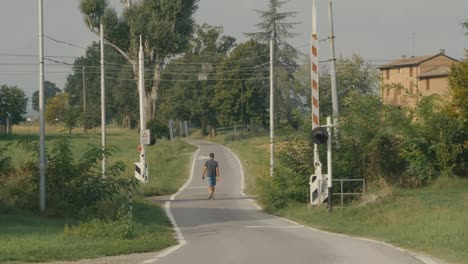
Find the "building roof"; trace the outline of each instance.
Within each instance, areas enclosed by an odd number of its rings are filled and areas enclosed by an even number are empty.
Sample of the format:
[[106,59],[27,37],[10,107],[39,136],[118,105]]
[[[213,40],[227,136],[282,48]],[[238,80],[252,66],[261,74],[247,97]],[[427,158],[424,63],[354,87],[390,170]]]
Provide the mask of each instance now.
[[379,67],[379,69],[384,69],[395,68],[413,66],[417,65],[441,55],[455,61],[459,61],[448,56],[443,53],[438,53],[438,54],[430,56],[423,56],[413,57],[415,56],[409,57],[402,57],[401,59],[392,61],[392,62],[385,64]]
[[446,66],[440,66],[436,68],[432,69],[432,70],[418,76],[418,78],[428,78],[433,77],[448,76],[448,75],[450,71],[450,66]]
[[418,57],[402,57],[401,59],[392,61],[392,62],[385,64],[379,67],[381,69],[391,68],[398,67],[406,66],[417,65],[428,59],[432,58],[434,56],[420,56]]

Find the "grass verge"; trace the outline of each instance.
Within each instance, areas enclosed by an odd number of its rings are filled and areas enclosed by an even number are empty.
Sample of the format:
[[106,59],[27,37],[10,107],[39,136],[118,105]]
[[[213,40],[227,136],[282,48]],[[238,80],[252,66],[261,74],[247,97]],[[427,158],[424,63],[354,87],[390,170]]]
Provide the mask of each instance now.
[[[306,225],[333,232],[365,237],[387,242],[411,250],[428,254],[455,263],[468,263],[468,227],[468,179],[441,178],[429,186],[417,189],[405,189],[393,188],[392,195],[364,206],[354,205],[343,208],[335,208],[334,214],[330,216],[326,208],[309,208],[304,204],[297,204],[284,209],[270,212],[277,215],[288,218]],[[269,174],[269,152],[268,137],[254,137],[226,143],[239,157],[244,165],[247,188],[248,193],[256,194],[255,177]],[[221,134],[215,141],[223,142]]]
[[130,239],[121,239],[105,237],[81,238],[65,236],[63,231],[66,224],[74,224],[74,222],[61,219],[52,219],[39,217],[31,214],[17,211],[6,214],[0,214],[0,261],[18,261],[35,262],[67,259],[72,260],[141,252],[158,251],[177,243],[173,235],[172,226],[161,208],[155,204],[144,200],[140,200],[134,203],[134,236]]
[[[75,221],[66,219],[54,219],[41,217],[11,208],[15,198],[5,196],[8,192],[8,181],[14,183],[15,179],[7,179],[5,186],[0,192],[0,199],[7,198],[6,207],[1,208],[2,203],[0,200],[0,262],[7,261],[28,261],[32,262],[56,260],[68,260],[144,252],[158,251],[176,243],[171,225],[164,212],[158,205],[145,201],[141,196],[162,195],[167,195],[176,191],[188,179],[191,156],[196,147],[180,141],[172,141],[160,140],[153,146],[147,147],[147,161],[149,165],[150,178],[147,184],[140,184],[137,197],[141,197],[134,204],[133,235],[130,239],[102,237],[85,238],[64,236],[64,230],[65,225],[79,224]],[[133,163],[140,158],[137,149],[139,138],[137,132],[119,128],[109,127],[107,131],[107,145],[114,150],[113,155],[108,158],[108,164],[118,161],[124,162],[128,167],[122,177],[134,177]],[[15,167],[23,165],[32,157],[16,145],[19,141],[27,139],[38,140],[37,134],[33,134],[37,129],[29,127],[14,127],[14,136],[0,138],[0,145],[9,144],[7,151],[9,156],[13,157]],[[48,143],[55,138],[65,136],[70,139],[72,146],[72,151],[79,154],[86,150],[88,144],[101,145],[100,131],[91,131],[86,135],[76,131],[71,135],[65,134],[56,127],[49,127],[47,132],[46,141]]]

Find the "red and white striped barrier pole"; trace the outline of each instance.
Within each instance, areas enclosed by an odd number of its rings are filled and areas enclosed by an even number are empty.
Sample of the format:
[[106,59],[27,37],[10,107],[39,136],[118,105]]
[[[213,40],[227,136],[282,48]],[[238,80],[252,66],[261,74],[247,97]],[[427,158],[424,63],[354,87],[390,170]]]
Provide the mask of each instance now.
[[[312,112],[312,129],[320,126],[319,117],[319,86],[318,63],[318,47],[317,26],[316,13],[316,0],[313,0],[312,11],[312,26],[311,49],[311,106]],[[318,149],[316,144],[314,144],[314,166],[317,166],[317,163],[320,163],[318,155]]]

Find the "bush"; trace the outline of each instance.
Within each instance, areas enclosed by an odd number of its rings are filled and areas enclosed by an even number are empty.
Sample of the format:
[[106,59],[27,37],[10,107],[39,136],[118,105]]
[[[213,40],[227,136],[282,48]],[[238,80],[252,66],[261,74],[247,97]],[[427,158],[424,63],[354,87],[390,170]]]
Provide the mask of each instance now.
[[[100,146],[92,146],[76,161],[70,147],[70,142],[65,138],[61,138],[51,143],[51,147],[47,153],[47,174],[48,178],[47,185],[47,213],[50,215],[70,215],[77,216],[82,209],[94,206],[101,201],[113,199],[123,189],[127,189],[129,185],[135,187],[137,183],[135,179],[127,180],[119,177],[119,174],[125,170],[125,166],[121,161],[107,166],[106,173],[106,178],[102,176],[100,160],[103,154],[110,156],[110,151],[102,151]],[[18,205],[26,209],[32,210],[36,210],[37,206],[37,195],[39,191],[38,147],[37,143],[27,141],[19,143],[27,149],[35,151],[35,158],[27,164],[27,168],[30,172],[30,176],[26,177],[23,181],[19,194]]]
[[306,203],[307,199],[309,187],[309,178],[312,171],[312,163],[310,160],[312,153],[312,149],[306,140],[296,138],[279,144],[277,149],[278,153],[278,163],[276,168],[274,177],[266,176],[257,178],[259,201],[266,209],[278,209],[283,208],[292,203],[299,202]]
[[66,225],[64,229],[64,237],[76,237],[86,239],[104,238],[109,239],[132,239],[134,232],[133,215],[124,205],[120,210],[120,215],[118,219],[113,221],[109,220],[96,219],[92,219],[79,225],[71,226]]
[[161,138],[159,139],[169,138],[169,128],[167,124],[160,120],[156,119],[150,121],[147,123],[147,127],[150,131],[152,136],[153,134],[155,138]]
[[14,170],[14,168],[12,164],[12,160],[11,157],[7,156],[7,146],[0,146],[0,187],[3,186],[4,181],[5,181],[7,176]]

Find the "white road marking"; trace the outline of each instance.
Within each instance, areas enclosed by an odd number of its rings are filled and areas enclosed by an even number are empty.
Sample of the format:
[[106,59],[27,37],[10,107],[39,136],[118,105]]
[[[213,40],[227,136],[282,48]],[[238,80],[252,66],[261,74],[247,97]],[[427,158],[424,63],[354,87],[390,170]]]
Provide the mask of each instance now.
[[245,182],[244,169],[240,160],[236,154],[230,149],[228,147],[222,146],[224,147],[234,156],[238,163],[240,167],[241,181],[241,195],[246,196],[245,191],[244,193],[245,187]]
[[142,262],[139,264],[147,264],[155,262],[159,259],[155,258],[154,259],[150,259]]
[[174,194],[170,197],[169,201],[165,201],[165,211],[168,217],[176,232],[176,237],[179,244],[164,251],[157,255],[156,258],[150,259],[140,263],[145,264],[151,263],[157,261],[159,257],[164,257],[174,252],[187,243],[180,229],[177,224],[173,215],[170,208],[171,203],[175,198],[179,194],[185,189],[186,189],[194,177],[194,173],[195,163],[197,159],[197,155],[201,149],[197,145],[198,149],[194,154],[192,159],[192,163],[190,177],[182,187]]
[[304,226],[300,225],[298,226],[243,226],[246,228],[256,229],[259,228],[276,229],[291,229],[304,228]]
[[209,159],[209,156],[198,156],[197,155],[196,160],[202,160]]

